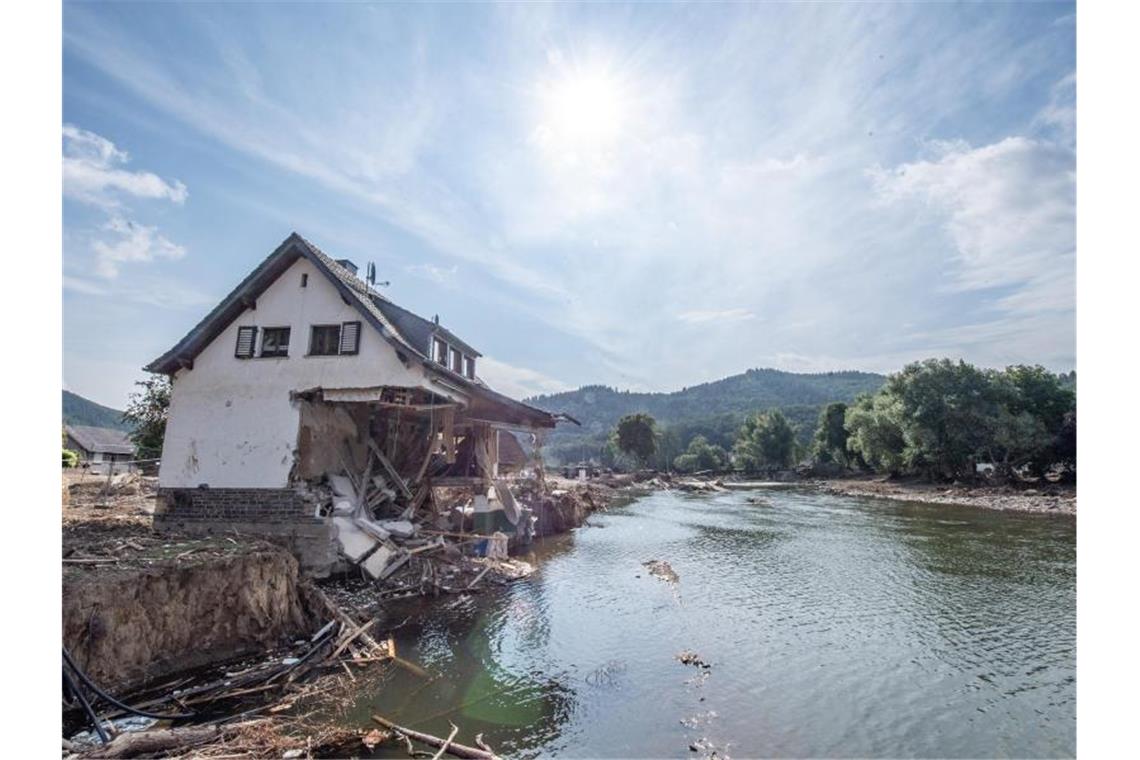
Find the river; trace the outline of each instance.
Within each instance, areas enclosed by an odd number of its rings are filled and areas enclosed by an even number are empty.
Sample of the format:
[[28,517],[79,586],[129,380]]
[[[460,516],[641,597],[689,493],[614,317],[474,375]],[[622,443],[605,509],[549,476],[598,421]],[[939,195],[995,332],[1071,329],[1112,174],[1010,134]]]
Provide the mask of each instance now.
[[[536,574],[506,587],[394,612],[412,619],[396,633],[400,654],[436,675],[431,681],[393,667],[379,691],[362,694],[347,719],[364,727],[372,713],[446,737],[452,719],[469,745],[477,731],[501,754],[517,757],[699,757],[715,752],[733,757],[1054,757],[1075,755],[1075,521],[1070,518],[849,498],[793,489],[767,489],[706,496],[657,492],[591,518],[591,525],[543,543],[535,552]],[[680,577],[675,586],[649,574],[643,561],[667,560]],[[675,655],[690,649],[712,666],[707,669],[681,663]]]

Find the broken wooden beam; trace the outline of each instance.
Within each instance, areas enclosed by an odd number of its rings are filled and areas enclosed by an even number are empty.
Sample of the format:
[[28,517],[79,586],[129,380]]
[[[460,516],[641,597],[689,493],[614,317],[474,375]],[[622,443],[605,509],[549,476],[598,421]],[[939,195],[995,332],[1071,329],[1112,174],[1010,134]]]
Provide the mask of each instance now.
[[499,760],[498,756],[490,752],[480,749],[453,742],[448,742],[442,738],[401,726],[378,715],[372,715],[373,720],[386,727],[416,741],[438,748],[445,747],[448,754],[469,760]]

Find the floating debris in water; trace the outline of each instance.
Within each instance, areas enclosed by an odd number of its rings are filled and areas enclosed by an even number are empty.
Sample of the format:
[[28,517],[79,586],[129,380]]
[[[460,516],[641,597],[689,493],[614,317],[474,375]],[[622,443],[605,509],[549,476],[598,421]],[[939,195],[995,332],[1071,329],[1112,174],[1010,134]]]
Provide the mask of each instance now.
[[700,668],[707,669],[712,666],[703,660],[698,654],[690,650],[684,650],[675,656],[682,664],[691,665]]
[[655,576],[670,583],[678,583],[679,577],[667,561],[659,560],[651,560],[641,563],[648,568],[650,573]]

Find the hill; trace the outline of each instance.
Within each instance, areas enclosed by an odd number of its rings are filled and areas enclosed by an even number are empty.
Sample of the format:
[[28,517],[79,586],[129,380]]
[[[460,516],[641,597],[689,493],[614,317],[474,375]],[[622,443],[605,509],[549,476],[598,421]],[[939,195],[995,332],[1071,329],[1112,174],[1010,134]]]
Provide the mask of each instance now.
[[64,390],[62,396],[63,424],[81,425],[110,428],[127,431],[132,427],[121,419],[124,412],[98,404],[74,393]]
[[665,427],[677,429],[684,447],[692,436],[701,433],[713,441],[730,446],[736,430],[748,414],[779,407],[797,427],[801,443],[810,438],[821,406],[832,401],[851,401],[860,393],[877,391],[887,379],[883,375],[852,371],[807,374],[768,369],[751,369],[741,374],[667,393],[646,393],[621,391],[601,385],[586,386],[574,391],[543,395],[526,399],[527,403],[546,410],[566,412],[581,422],[582,428],[562,424],[548,437],[545,451],[551,462],[592,457],[617,421],[625,414],[646,412]]

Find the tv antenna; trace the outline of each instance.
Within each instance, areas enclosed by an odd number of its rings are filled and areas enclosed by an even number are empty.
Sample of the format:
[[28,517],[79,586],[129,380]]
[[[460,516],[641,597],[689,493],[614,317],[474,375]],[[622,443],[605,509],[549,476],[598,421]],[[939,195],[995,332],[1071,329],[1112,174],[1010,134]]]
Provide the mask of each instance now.
[[374,262],[368,262],[366,270],[366,282],[371,287],[386,287],[390,285],[390,281],[385,281],[378,283],[376,281],[376,267]]

